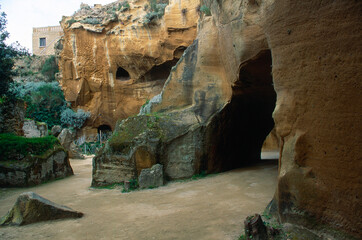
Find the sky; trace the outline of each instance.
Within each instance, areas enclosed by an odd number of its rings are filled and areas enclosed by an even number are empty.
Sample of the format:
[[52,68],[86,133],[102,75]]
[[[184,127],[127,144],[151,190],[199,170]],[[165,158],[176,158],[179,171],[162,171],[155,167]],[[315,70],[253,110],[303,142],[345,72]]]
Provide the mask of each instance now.
[[62,16],[69,16],[79,9],[82,2],[91,5],[89,6],[94,6],[94,4],[106,4],[117,1],[115,0],[0,0],[1,12],[5,12],[7,15],[7,31],[11,34],[7,42],[9,44],[18,41],[23,46],[29,49],[30,53],[32,50],[32,27],[38,27],[55,26],[60,25],[59,22],[62,18]]

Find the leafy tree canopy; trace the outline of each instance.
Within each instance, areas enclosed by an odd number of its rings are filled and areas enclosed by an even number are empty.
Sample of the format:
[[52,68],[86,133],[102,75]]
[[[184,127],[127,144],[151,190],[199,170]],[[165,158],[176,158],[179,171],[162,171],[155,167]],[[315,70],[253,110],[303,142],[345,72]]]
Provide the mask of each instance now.
[[12,81],[12,74],[13,76],[12,70],[14,63],[13,58],[17,56],[29,55],[28,51],[24,48],[17,42],[8,46],[5,42],[9,35],[9,34],[6,30],[6,23],[7,25],[6,15],[4,12],[0,12],[0,97],[4,96],[9,94],[8,89],[9,89],[9,85]]

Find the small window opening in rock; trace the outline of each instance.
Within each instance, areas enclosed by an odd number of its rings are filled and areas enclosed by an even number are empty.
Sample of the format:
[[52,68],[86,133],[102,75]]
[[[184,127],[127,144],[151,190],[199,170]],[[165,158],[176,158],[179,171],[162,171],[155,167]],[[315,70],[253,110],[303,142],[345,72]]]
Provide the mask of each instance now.
[[261,151],[264,141],[274,127],[274,122],[272,116],[275,107],[276,99],[276,93],[273,86],[272,71],[272,58],[270,50],[261,51],[261,52],[253,58],[243,63],[240,67],[239,78],[232,88],[232,97],[230,103],[214,118],[210,128],[210,136],[208,145],[211,147],[205,168],[209,171],[213,172],[229,170],[256,163],[261,161]]
[[124,69],[120,67],[117,70],[116,74],[116,78],[117,80],[126,81],[130,79],[130,76],[128,72]]

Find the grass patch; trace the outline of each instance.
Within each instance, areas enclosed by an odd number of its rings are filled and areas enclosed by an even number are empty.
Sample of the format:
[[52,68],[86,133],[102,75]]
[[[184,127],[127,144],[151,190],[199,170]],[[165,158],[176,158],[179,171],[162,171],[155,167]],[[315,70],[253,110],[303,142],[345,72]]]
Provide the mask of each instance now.
[[139,184],[138,185],[138,180],[136,179],[132,179],[128,182],[130,182],[129,189],[127,190],[124,188],[123,187],[122,193],[127,193],[133,191],[138,190]]
[[172,182],[187,182],[194,181],[206,178],[215,176],[220,173],[216,173],[206,174],[208,173],[204,170],[203,170],[198,174],[194,174],[192,177],[184,179],[176,180],[172,180]]
[[108,185],[103,186],[99,186],[93,187],[91,188],[98,189],[109,189],[107,190],[115,189],[121,187],[123,187],[124,183],[122,182],[120,183],[116,183]]
[[191,180],[196,180],[204,178],[207,176],[208,176],[205,170],[204,170],[199,173],[201,174],[196,174],[191,177]]
[[20,160],[24,158],[29,155],[41,155],[45,153],[50,149],[52,149],[56,145],[60,145],[59,141],[56,137],[52,136],[48,136],[39,138],[27,138],[8,133],[0,134],[0,150],[1,154],[0,157],[0,161],[13,161]]

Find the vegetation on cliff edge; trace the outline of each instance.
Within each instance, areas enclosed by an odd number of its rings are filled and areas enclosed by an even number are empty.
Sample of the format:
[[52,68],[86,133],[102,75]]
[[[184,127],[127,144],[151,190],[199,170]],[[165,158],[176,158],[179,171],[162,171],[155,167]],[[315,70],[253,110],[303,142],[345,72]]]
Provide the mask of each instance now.
[[29,154],[34,155],[40,155],[44,154],[47,150],[52,149],[56,145],[60,145],[59,141],[56,137],[52,136],[48,136],[39,138],[27,138],[8,133],[0,134],[0,151],[1,153],[0,157],[0,161],[7,161],[20,160],[24,158]]

